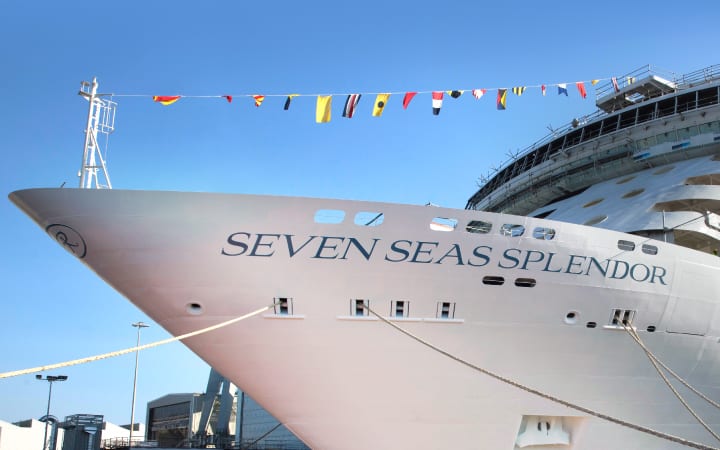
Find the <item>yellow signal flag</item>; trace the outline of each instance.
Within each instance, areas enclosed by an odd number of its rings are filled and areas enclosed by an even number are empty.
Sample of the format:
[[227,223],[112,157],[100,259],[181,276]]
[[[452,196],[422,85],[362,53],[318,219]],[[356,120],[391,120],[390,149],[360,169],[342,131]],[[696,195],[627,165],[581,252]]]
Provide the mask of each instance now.
[[592,81],[591,79],[591,84],[594,85],[598,84],[599,83],[599,79],[593,79]]
[[376,117],[380,117],[386,105],[390,95],[389,93],[384,93],[382,94],[378,94],[373,107],[372,116]]
[[317,96],[316,113],[316,123],[325,123],[330,122],[331,118],[331,106],[332,98],[331,94],[326,96]]

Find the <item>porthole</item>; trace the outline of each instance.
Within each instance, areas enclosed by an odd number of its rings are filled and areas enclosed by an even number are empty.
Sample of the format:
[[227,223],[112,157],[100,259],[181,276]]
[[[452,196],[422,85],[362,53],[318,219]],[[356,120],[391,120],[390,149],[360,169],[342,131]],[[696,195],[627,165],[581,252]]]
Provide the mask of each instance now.
[[483,284],[490,285],[495,285],[499,286],[504,284],[504,278],[500,276],[486,276],[482,279]]
[[618,240],[617,244],[618,248],[619,249],[625,251],[634,251],[635,247],[635,243],[631,241],[623,240]]
[[580,314],[576,311],[569,311],[566,315],[564,319],[564,322],[569,325],[573,325],[577,323]]
[[516,237],[522,236],[524,234],[525,228],[523,225],[515,224],[503,224],[500,230],[500,234],[507,236]]
[[643,244],[641,250],[642,248],[642,252],[651,255],[656,255],[658,252],[658,247],[648,244]]
[[654,332],[656,329],[656,327],[652,325],[651,325],[647,327],[647,331],[650,332]]
[[316,223],[331,224],[338,224],[344,221],[345,216],[345,212],[341,210],[319,210],[315,213],[314,220]]
[[471,233],[475,233],[486,234],[490,232],[492,228],[492,223],[478,220],[471,220],[466,226],[466,231]]
[[436,231],[441,231],[448,232],[452,231],[456,228],[457,224],[457,220],[456,219],[440,217],[435,217],[430,224],[430,229]]
[[635,196],[639,195],[645,191],[645,189],[643,188],[638,188],[640,189],[635,189],[627,193],[622,196],[623,199],[635,197]]
[[555,235],[555,230],[551,228],[537,227],[533,231],[533,237],[537,239],[546,240],[550,240],[554,239]]
[[356,225],[365,226],[377,226],[382,224],[384,220],[384,214],[381,212],[360,212],[355,215],[354,222]]
[[589,202],[583,205],[583,208],[587,208],[598,204],[602,202],[604,199],[605,198],[600,198]]
[[630,176],[623,178],[617,181],[616,184],[624,184],[634,179],[636,177],[634,176]]
[[597,326],[596,322],[592,321],[588,322],[587,321],[586,327],[589,328],[595,328]]
[[527,287],[531,288],[535,286],[536,284],[536,280],[531,278],[517,278],[515,281],[515,286],[522,287]]
[[653,172],[653,175],[661,175],[667,173],[675,168],[671,165],[668,166],[665,166],[660,168]]
[[606,220],[608,216],[604,215],[599,215],[601,216],[596,216],[590,219],[584,223],[584,225],[589,226],[595,225],[600,223]]
[[203,308],[201,304],[195,302],[191,302],[186,305],[186,311],[188,314],[195,315],[199,315],[203,313]]

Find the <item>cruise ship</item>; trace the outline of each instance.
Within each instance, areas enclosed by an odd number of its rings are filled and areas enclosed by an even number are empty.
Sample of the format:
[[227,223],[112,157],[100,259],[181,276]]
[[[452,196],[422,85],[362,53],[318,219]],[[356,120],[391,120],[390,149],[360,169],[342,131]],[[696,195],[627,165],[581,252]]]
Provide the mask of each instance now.
[[[66,250],[173,335],[181,335],[267,307],[267,311],[235,324],[184,340],[189,348],[259,402],[313,449],[350,450],[385,449],[570,449],[574,450],[720,448],[720,258],[720,66],[714,66],[682,76],[666,76],[644,68],[597,87],[597,113],[579,118],[536,143],[483,182],[464,209],[328,199],[232,194],[94,189],[30,189],[10,193],[10,199]],[[82,176],[96,174],[105,162],[89,158]],[[96,139],[90,135],[86,142],[92,156]]]

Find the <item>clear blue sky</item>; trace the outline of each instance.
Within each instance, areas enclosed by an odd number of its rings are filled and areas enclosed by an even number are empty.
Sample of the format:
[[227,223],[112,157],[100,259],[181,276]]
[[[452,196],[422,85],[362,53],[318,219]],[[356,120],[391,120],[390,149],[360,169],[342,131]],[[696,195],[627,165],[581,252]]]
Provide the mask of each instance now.
[[[720,39],[720,4],[711,1],[653,2],[652,8],[636,3],[579,2],[363,1],[244,1],[48,2],[5,0],[0,17],[0,153],[0,191],[5,196],[13,190],[32,187],[77,186],[87,105],[77,94],[80,81],[98,77],[101,93],[162,95],[329,94],[492,88],[570,82],[623,75],[647,63],[683,74],[718,62],[716,47]],[[440,116],[432,117],[430,95],[420,95],[403,111],[399,94],[391,97],[382,117],[371,117],[372,95],[363,96],[354,119],[341,118],[344,95],[333,97],[333,118],[329,124],[315,124],[315,97],[296,97],[289,112],[282,109],[284,98],[269,98],[257,109],[249,98],[236,98],[231,105],[220,99],[184,99],[166,108],[146,98],[118,97],[116,131],[110,139],[109,168],[114,188],[279,194],[463,207],[476,188],[476,179],[507,159],[507,152],[522,149],[546,134],[548,125],[558,127],[594,110],[594,89],[584,101],[571,84],[568,97],[558,96],[552,87],[543,99],[538,89],[530,89],[520,98],[508,93],[508,110],[496,111],[494,90],[478,101],[467,92],[457,100],[446,97]],[[153,325],[143,331],[143,343],[166,338],[168,334],[64,251],[7,200],[0,201],[0,224],[4,243],[0,259],[0,372],[62,361],[133,346],[136,335],[131,323],[142,320]],[[59,417],[77,413],[98,413],[115,423],[129,423],[134,357],[130,355],[49,373],[69,375],[69,380],[54,387],[51,413]],[[179,343],[141,353],[136,419],[144,420],[146,402],[171,392],[203,391],[210,368]],[[48,386],[29,375],[0,381],[0,419],[14,421],[44,415]]]

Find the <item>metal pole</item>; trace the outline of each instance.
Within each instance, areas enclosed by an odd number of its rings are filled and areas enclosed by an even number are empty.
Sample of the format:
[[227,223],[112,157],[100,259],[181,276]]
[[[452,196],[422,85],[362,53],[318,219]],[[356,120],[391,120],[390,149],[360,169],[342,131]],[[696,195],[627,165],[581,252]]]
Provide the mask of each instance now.
[[90,86],[91,89],[89,93],[86,97],[88,99],[89,105],[88,115],[85,133],[85,137],[83,158],[80,173],[80,177],[79,188],[86,188],[90,187],[89,181],[87,179],[86,167],[89,147],[91,144],[91,137],[93,122],[93,111],[98,84],[96,78],[94,77]]
[[[239,439],[239,444],[238,448],[241,449],[243,448],[242,438],[243,440],[244,413],[245,399],[245,395],[244,391],[241,391],[240,410],[239,430],[238,433]],[[237,416],[237,411],[236,414]]]
[[52,380],[48,380],[49,382],[49,392],[46,412],[45,421],[45,427],[43,443],[43,450],[46,450],[48,446],[47,443],[48,426],[50,406],[51,401],[52,389]]
[[38,373],[36,376],[37,380],[45,381],[49,381],[49,390],[48,399],[45,418],[45,427],[43,445],[43,450],[49,449],[48,440],[48,423],[50,408],[52,392],[52,383],[55,381],[65,381],[68,377],[64,375],[52,376],[52,375],[44,377]]
[[137,322],[132,324],[133,327],[137,327],[137,337],[135,365],[132,400],[131,415],[129,438],[128,448],[132,448],[132,442],[134,423],[135,404],[136,396],[136,392],[138,371],[139,351],[138,347],[140,346],[140,334],[141,328],[150,326],[142,322]]

